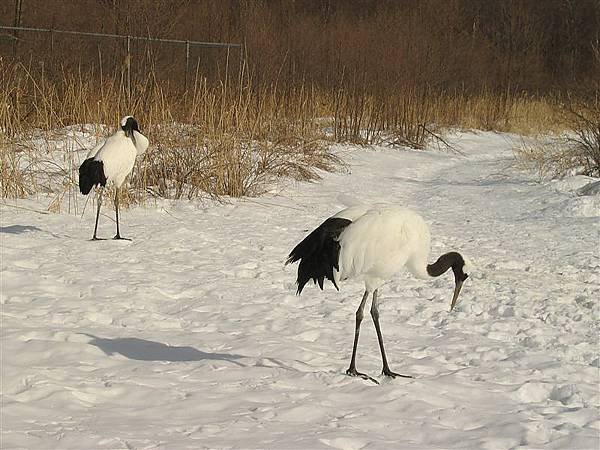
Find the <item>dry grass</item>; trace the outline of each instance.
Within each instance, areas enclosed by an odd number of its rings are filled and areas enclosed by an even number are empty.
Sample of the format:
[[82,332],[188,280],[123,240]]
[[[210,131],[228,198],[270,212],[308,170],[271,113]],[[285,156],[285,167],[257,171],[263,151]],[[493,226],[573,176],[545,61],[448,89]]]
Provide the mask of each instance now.
[[[182,93],[160,84],[150,76],[144,84],[135,85],[130,101],[122,83],[107,79],[99,85],[93,76],[76,76],[66,73],[58,80],[52,81],[22,65],[18,64],[4,71],[0,81],[0,91],[8,106],[0,110],[2,179],[2,198],[13,198],[35,193],[51,193],[55,196],[50,208],[57,210],[77,193],[77,169],[89,148],[108,133],[105,123],[111,130],[124,113],[134,113],[151,142],[151,148],[137,166],[131,179],[129,192],[124,193],[124,204],[143,201],[150,196],[173,198],[191,198],[204,195],[219,197],[257,195],[265,191],[273,181],[281,177],[308,179],[316,177],[318,168],[331,169],[336,159],[326,151],[327,147],[322,130],[315,123],[315,91],[302,85],[292,89],[281,90],[275,85],[256,86],[244,72],[234,84],[226,79],[221,83],[212,84],[200,76],[196,78],[191,92]],[[79,142],[74,138],[72,124],[97,124],[85,127],[87,139]],[[65,145],[57,151],[53,141],[64,139],[65,129],[70,133]]]
[[511,132],[526,135],[532,135],[563,132],[568,126],[567,122],[561,117],[556,108],[557,100],[551,97],[535,97],[524,94],[518,95],[494,94],[486,92],[479,95],[469,96],[462,94],[456,94],[440,97],[437,105],[444,103],[442,107],[436,108],[437,123],[446,126],[458,126],[468,129],[492,130],[502,132]]
[[[519,96],[436,92],[430,88],[393,84],[393,88],[373,87],[365,75],[345,78],[333,89],[318,88],[301,80],[294,83],[260,83],[253,79],[244,65],[236,78],[225,77],[221,82],[211,82],[197,72],[188,90],[157,81],[152,72],[141,82],[133,85],[131,93],[127,93],[122,72],[99,80],[93,72],[64,72],[55,79],[22,63],[10,64],[0,61],[0,135],[2,198],[15,198],[37,193],[53,194],[50,209],[77,211],[77,169],[88,149],[109,132],[125,113],[136,115],[152,146],[136,166],[122,204],[145,202],[151,197],[181,198],[260,195],[280,177],[306,180],[317,176],[317,169],[332,169],[338,161],[326,150],[331,141],[406,146],[423,149],[431,139],[438,139],[437,131],[441,126],[538,133],[565,129],[565,118],[554,112],[552,99]],[[85,124],[86,139],[77,140],[72,133],[66,141],[61,134],[76,124]],[[57,141],[68,142],[58,153],[49,151]]]
[[21,198],[30,193],[25,173],[22,169],[21,156],[9,143],[4,141],[0,143],[0,196],[3,198]]
[[544,97],[536,98],[524,94],[520,95],[493,94],[489,92],[473,96],[465,92],[452,93],[436,92],[429,88],[414,88],[398,86],[383,94],[370,94],[364,90],[364,85],[356,88],[351,84],[348,90],[338,89],[333,96],[334,138],[337,141],[365,144],[384,144],[406,146],[418,149],[424,148],[430,140],[439,140],[437,130],[444,128],[454,128],[490,130],[531,135],[559,133],[569,128],[570,123],[558,109],[558,101],[552,98]]
[[570,174],[581,174],[600,177],[600,102],[596,99],[575,100],[569,97],[562,102],[557,102],[552,114],[560,119],[560,123],[564,124],[563,132],[552,137],[547,136],[525,142],[515,151],[517,156],[526,166],[535,170],[541,179],[560,177]]
[[514,149],[515,155],[524,168],[535,172],[540,180],[544,180],[562,176],[568,173],[575,162],[563,142],[560,138],[540,138],[529,140],[523,140],[520,146]]
[[[154,196],[180,198],[258,195],[280,176],[308,179],[317,175],[315,168],[331,168],[336,162],[326,151],[330,141],[425,148],[432,138],[443,145],[439,132],[446,127],[503,131],[534,135],[574,130],[571,155],[591,173],[598,160],[594,144],[594,124],[585,108],[577,104],[569,115],[558,107],[564,94],[582,86],[583,96],[598,91],[598,1],[580,0],[576,9],[568,2],[488,2],[425,0],[414,1],[320,2],[305,0],[258,1],[204,0],[202,9],[195,2],[136,0],[128,3],[85,0],[55,2],[28,0],[22,23],[46,28],[71,29],[74,22],[85,30],[129,35],[244,43],[245,60],[240,53],[193,47],[189,56],[184,47],[136,40],[129,50],[125,40],[20,32],[18,41],[0,40],[0,195],[6,199],[47,192],[55,196],[51,208],[77,207],[77,167],[87,147],[111,131],[124,114],[135,114],[152,145],[148,153],[136,166],[124,202],[143,202]],[[75,124],[95,124],[83,142],[69,140],[59,157],[47,152],[60,132]],[[556,167],[569,164],[548,150],[523,152],[529,160],[550,154],[548,165]],[[0,14],[13,15],[13,6],[0,2]],[[130,8],[144,12],[136,21],[127,20]]]
[[573,134],[566,137],[566,141],[572,153],[582,167],[584,172],[589,175],[600,177],[600,98],[595,98],[568,102],[561,110],[565,120],[569,122]]

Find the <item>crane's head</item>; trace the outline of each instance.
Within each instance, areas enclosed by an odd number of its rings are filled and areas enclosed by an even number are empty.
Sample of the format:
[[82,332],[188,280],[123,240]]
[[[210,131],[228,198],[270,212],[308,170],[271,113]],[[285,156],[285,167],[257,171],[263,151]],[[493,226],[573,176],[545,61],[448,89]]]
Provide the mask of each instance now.
[[133,135],[133,131],[137,131],[140,132],[138,124],[136,120],[133,116],[126,116],[120,121],[121,128],[129,138],[131,136]]
[[460,254],[456,252],[452,252],[453,254],[453,258],[452,269],[454,274],[455,282],[455,287],[452,299],[450,310],[452,311],[455,306],[464,281],[468,278],[470,274],[472,269],[472,265],[468,259],[464,257]]
[[137,122],[133,116],[126,116],[120,121],[121,128],[124,132],[127,137],[132,139],[134,146],[136,143],[135,136],[133,132],[135,131],[140,132]]

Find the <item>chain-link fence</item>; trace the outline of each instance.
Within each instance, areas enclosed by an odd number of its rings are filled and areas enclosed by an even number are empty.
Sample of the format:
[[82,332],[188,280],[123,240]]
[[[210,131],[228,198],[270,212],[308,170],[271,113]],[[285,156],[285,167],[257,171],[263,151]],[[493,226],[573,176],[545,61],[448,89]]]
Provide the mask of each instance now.
[[0,57],[19,61],[32,70],[41,70],[48,76],[59,76],[65,71],[74,69],[85,73],[94,72],[99,78],[116,77],[122,79],[129,90],[135,81],[144,80],[151,74],[158,79],[187,88],[191,80],[201,78],[218,79],[230,73],[237,73],[244,60],[244,48],[241,44],[153,38],[147,37],[23,27],[0,26]]

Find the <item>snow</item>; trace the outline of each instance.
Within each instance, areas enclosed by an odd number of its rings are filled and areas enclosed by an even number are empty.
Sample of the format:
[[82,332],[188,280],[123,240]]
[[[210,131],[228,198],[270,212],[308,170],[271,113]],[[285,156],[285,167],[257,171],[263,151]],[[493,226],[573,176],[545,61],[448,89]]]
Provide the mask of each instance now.
[[[537,182],[532,174],[519,170],[510,150],[518,135],[457,132],[447,138],[465,154],[339,146],[334,150],[348,165],[317,182],[289,184],[258,199],[232,200],[224,204],[167,200],[121,212],[122,234],[134,240],[90,242],[95,212],[90,201],[83,216],[39,213],[48,204],[41,198],[1,206],[2,399],[2,449],[298,448],[507,449],[598,449],[600,426],[598,295],[600,290],[599,195],[577,195],[585,183]],[[380,377],[381,364],[374,327],[368,318],[363,322],[356,367],[381,381],[381,385],[345,375],[352,348],[354,314],[364,289],[360,282],[344,282],[339,293],[329,284],[323,292],[309,284],[300,297],[295,296],[295,266],[283,267],[287,254],[308,232],[337,210],[363,202],[387,202],[414,208],[431,224],[433,259],[449,249],[465,252],[477,268],[465,283],[455,312],[448,311],[454,283],[451,274],[427,282],[403,273],[381,289],[380,318],[391,370],[416,376],[413,380]],[[113,213],[107,204],[99,226],[99,236],[114,235]]]

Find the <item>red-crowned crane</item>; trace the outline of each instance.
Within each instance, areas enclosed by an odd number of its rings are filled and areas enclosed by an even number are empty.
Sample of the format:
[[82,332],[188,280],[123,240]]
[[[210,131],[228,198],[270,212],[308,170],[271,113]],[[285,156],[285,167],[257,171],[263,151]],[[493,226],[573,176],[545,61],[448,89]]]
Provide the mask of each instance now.
[[118,192],[125,179],[131,172],[134,166],[136,156],[145,152],[149,143],[147,138],[140,132],[137,121],[131,116],[125,116],[120,123],[120,129],[91,151],[93,153],[81,165],[79,169],[79,187],[82,194],[87,195],[94,186],[100,185],[101,189],[98,198],[98,204],[94,232],[92,240],[100,240],[97,236],[98,221],[102,200],[103,190],[107,183],[113,182],[115,190],[116,234],[113,239],[127,239],[120,236],[118,206]]
[[450,309],[454,308],[463,283],[467,279],[470,267],[461,254],[454,252],[443,254],[434,264],[428,264],[430,249],[430,234],[428,226],[420,215],[409,209],[396,206],[360,206],[344,209],[326,220],[293,249],[289,255],[286,264],[300,261],[297,280],[297,294],[301,293],[306,283],[311,279],[323,289],[324,278],[329,279],[338,290],[338,282],[351,278],[363,279],[365,286],[365,291],[356,313],[354,344],[350,365],[346,373],[351,376],[357,376],[378,383],[371,377],[356,370],[356,353],[364,307],[371,293],[373,298],[370,312],[376,329],[383,365],[382,374],[393,378],[399,377],[413,378],[392,372],[388,365],[379,322],[378,289],[398,272],[405,268],[418,278],[438,277],[451,268],[454,274],[455,286]]

